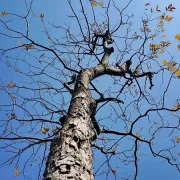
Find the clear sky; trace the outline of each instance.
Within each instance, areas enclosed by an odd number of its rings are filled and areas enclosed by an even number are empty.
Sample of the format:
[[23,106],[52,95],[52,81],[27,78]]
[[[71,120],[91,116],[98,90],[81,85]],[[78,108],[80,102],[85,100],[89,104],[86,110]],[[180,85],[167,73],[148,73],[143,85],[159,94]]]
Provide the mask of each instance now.
[[[48,32],[58,39],[63,41],[63,35],[60,29],[55,30],[50,28],[48,22],[60,26],[70,26],[75,35],[79,30],[77,24],[73,18],[68,18],[73,15],[66,1],[67,0],[34,0],[32,6],[33,12],[35,16],[29,16],[29,37],[36,42],[46,46],[52,46],[44,32],[44,25],[39,17],[42,12],[44,15],[44,22],[48,28]],[[146,11],[145,6],[146,3],[150,3],[154,10],[158,3],[160,9],[162,9],[171,3],[177,8],[172,14],[173,18],[172,22],[170,22],[165,27],[166,40],[170,40],[173,45],[170,48],[170,54],[172,54],[177,51],[172,48],[177,47],[178,43],[174,38],[177,33],[180,33],[180,2],[176,0],[157,1],[151,0],[149,1],[133,0],[126,12],[125,13],[135,15],[132,19],[133,25],[131,28],[132,34],[139,31],[142,25],[141,18]],[[152,156],[148,146],[139,142],[138,159],[139,157],[138,168],[139,166],[138,180],[157,180],[161,179],[166,180],[180,180],[180,172],[174,167],[167,163],[167,161],[157,157],[155,158]],[[8,52],[8,56],[14,57],[20,59],[9,63],[14,67],[10,70],[7,64],[3,63],[5,58],[0,57],[0,80],[1,84],[7,84],[11,81],[20,85],[26,83],[25,75],[16,73],[13,68],[23,70],[28,72],[32,71],[36,72],[43,66],[34,56],[39,57],[44,51],[37,49],[31,55],[31,50],[27,53],[20,53],[24,50],[19,49]],[[37,180],[37,175],[38,163],[40,160],[39,156],[43,156],[44,151],[40,148],[36,156],[31,163],[28,164],[25,170],[25,174],[23,174],[24,163],[32,153],[33,149],[35,152],[38,148],[34,148],[23,153],[19,162],[18,167],[20,174],[16,177],[14,174],[15,162],[9,165],[0,168],[0,180],[11,180],[16,179],[21,180],[28,179]],[[6,12],[14,14],[22,14],[27,13],[26,2],[29,8],[30,0],[18,0],[14,1],[10,0],[1,0],[0,12]],[[121,177],[127,177],[131,174],[132,175],[128,178],[133,180],[134,164],[122,165],[120,161],[112,157],[110,161],[112,167],[117,168],[117,180]],[[179,99],[180,81],[172,81],[171,86],[166,96],[166,103],[167,107],[173,107],[177,98]],[[27,43],[21,38],[8,38],[0,34],[0,49],[2,49],[18,46],[18,42]],[[25,33],[26,24],[18,18],[14,18],[10,15],[6,17],[2,16],[0,17],[4,22],[4,19],[11,20],[9,23],[10,27]],[[156,150],[158,150],[160,146],[165,147],[171,144],[171,140],[167,133],[170,131],[164,131],[159,133],[155,143],[158,143]],[[148,137],[148,131],[150,126],[147,126],[148,120],[145,118],[138,123],[134,133],[138,130],[141,130],[141,136],[145,138]],[[94,167],[96,172],[98,168],[106,159],[99,151],[95,150],[94,158],[95,162]],[[164,90],[165,86],[159,84],[161,78],[157,77],[154,81],[155,87],[157,84],[159,88],[155,88],[151,91],[154,96],[160,99],[159,95]],[[111,83],[111,78],[103,77],[94,82],[101,91],[109,87],[105,82]],[[98,113],[98,118],[104,118],[115,112],[109,106],[106,107]],[[111,21],[111,27],[119,22],[118,13],[114,10],[110,9],[109,13]],[[110,123],[108,119],[103,120],[101,125],[106,123],[106,126],[114,128],[117,130],[121,129],[123,131],[122,123]],[[0,104],[12,103],[6,92],[0,90]],[[58,88],[63,85],[56,80],[48,79],[47,76],[42,76],[43,81],[46,82],[43,78],[47,78],[47,82],[53,86]],[[95,10],[99,15],[97,19],[100,23],[104,20],[103,9],[98,6]],[[0,150],[0,163],[11,157],[11,153],[5,153]],[[53,76],[53,70],[56,74],[59,69],[54,69],[54,65],[45,69],[54,77],[61,78],[61,74]],[[20,89],[16,91],[26,97],[31,97],[38,95],[24,91]],[[76,11],[77,15],[81,15],[79,8],[78,0],[73,0],[73,7]],[[119,145],[121,150],[130,147],[126,138]],[[4,120],[7,118],[6,113],[0,110],[0,122],[2,126]],[[164,59],[171,60],[171,56],[167,53],[159,57],[159,63]],[[126,0],[116,1],[118,7],[124,7],[127,2]],[[52,101],[54,100],[49,94],[43,93],[42,98]],[[17,108],[18,117],[26,117],[27,114]],[[26,126],[23,126],[23,133],[28,136],[30,127]],[[119,54],[115,52],[111,58],[111,63],[113,63],[115,58],[119,57]],[[143,101],[141,105],[141,110],[145,111],[148,106]],[[67,109],[68,105],[69,96],[65,95],[65,109]],[[167,113],[161,115],[169,122],[170,115]],[[2,23],[0,23],[0,33],[6,33]],[[159,120],[160,117],[156,114],[151,114],[151,118]],[[180,144],[173,152],[177,154],[180,153]],[[180,131],[175,131],[171,137],[172,139],[176,135],[180,135]],[[176,53],[176,62],[180,63],[180,57],[178,53]],[[46,52],[47,60],[51,60],[51,53]],[[56,101],[60,100],[62,104],[64,98],[56,96]],[[101,176],[97,176],[96,179],[99,180],[105,179],[105,175]],[[43,107],[37,106],[38,110],[43,114]],[[111,173],[107,179],[115,179],[114,175]],[[159,37],[154,39],[153,44],[162,39]],[[132,118],[137,117],[137,112],[131,113]],[[86,8],[87,15],[91,14],[91,9]],[[33,103],[28,103],[27,109],[31,109]],[[0,147],[4,146],[5,141],[0,140]],[[12,124],[17,128],[21,125],[16,122]],[[24,143],[17,144],[18,148],[23,147]],[[120,48],[122,48],[121,41],[117,39]],[[39,87],[33,83],[28,87]],[[105,171],[108,167],[103,167],[100,172]],[[153,23],[151,28],[153,31],[156,27]],[[123,98],[130,102],[129,96]],[[58,64],[57,68],[62,69],[62,65]],[[165,80],[169,78],[169,75],[164,75]],[[35,137],[45,137],[46,136],[41,134]],[[3,129],[0,127],[0,134],[3,134]],[[177,161],[180,162],[180,156],[177,156]],[[88,0],[83,0],[83,3],[88,3]],[[128,58],[129,54],[128,54],[122,58]],[[33,66],[29,68],[27,62]],[[176,124],[173,118],[172,125]],[[37,127],[33,126],[33,128],[40,128],[40,124]],[[64,56],[64,61],[69,57]],[[118,85],[113,90],[118,90]],[[62,47],[57,47],[58,51]],[[66,80],[62,77],[62,82]],[[116,115],[112,116],[116,120]],[[88,18],[92,20],[93,16]],[[86,66],[87,62],[82,65]],[[34,64],[37,68],[33,68]],[[71,76],[67,72],[67,76]],[[134,108],[130,107],[130,111]],[[36,113],[33,108],[33,113]],[[106,4],[107,0],[103,2]],[[134,61],[133,66],[136,65]],[[43,165],[41,175],[44,167]],[[120,36],[122,34],[116,34]],[[22,60],[24,58],[26,62]],[[32,79],[36,80],[40,79]]]

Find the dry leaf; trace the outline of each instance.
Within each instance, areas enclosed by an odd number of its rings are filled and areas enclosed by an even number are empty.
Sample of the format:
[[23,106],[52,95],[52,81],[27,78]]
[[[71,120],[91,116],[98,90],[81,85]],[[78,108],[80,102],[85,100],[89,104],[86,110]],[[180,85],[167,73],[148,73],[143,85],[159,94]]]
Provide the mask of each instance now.
[[113,174],[116,174],[117,171],[115,167],[114,169],[112,169]]
[[180,45],[177,45],[177,49],[179,49],[180,51]]
[[180,75],[180,70],[178,70],[174,73],[179,77]]
[[175,138],[177,141],[178,144],[180,142],[180,138],[177,136],[175,136]]
[[173,18],[173,17],[166,15],[168,16],[165,16],[164,20],[168,21],[168,22],[172,20]]
[[14,112],[12,112],[11,115],[11,119],[16,119],[17,120],[18,119]]
[[150,50],[154,52],[158,50],[159,49],[159,45],[157,44],[150,44],[149,47]]
[[26,50],[28,51],[30,49],[34,48],[34,45],[32,44],[23,44],[23,43],[19,41],[18,44],[21,46],[25,46]]
[[96,1],[92,1],[92,4],[95,8],[97,6],[97,2]]
[[136,133],[136,137],[140,138],[140,132],[138,130]]
[[176,40],[180,40],[180,33],[176,34],[175,38]]
[[170,11],[173,12],[173,10],[177,9],[171,5],[173,4],[169,4],[167,8],[166,6],[166,11]]
[[160,46],[165,47],[166,46],[167,47],[172,43],[169,41],[161,41],[160,44]]
[[27,51],[30,49],[34,48],[34,45],[32,44],[25,44],[22,46],[25,46]]
[[149,4],[151,3],[147,3],[147,4],[144,5],[146,6],[151,5]]
[[42,18],[44,18],[44,14],[42,13],[40,14],[40,18],[44,19]]
[[159,12],[161,12],[158,6],[158,4],[156,7],[156,11]]
[[158,54],[155,54],[154,57],[155,58],[157,59],[158,58]]
[[166,60],[163,60],[161,63],[166,66],[170,66],[170,62]]
[[16,87],[16,84],[11,81],[8,83],[8,87],[12,87],[10,88],[15,87]]
[[172,109],[172,110],[176,110],[176,113],[179,109],[180,111],[180,104],[175,104],[173,108]]
[[162,35],[161,38],[166,38],[166,35]]
[[102,7],[104,4],[104,2],[102,1],[98,4]]
[[1,16],[8,16],[10,14],[4,11],[0,13],[3,15]]
[[14,170],[15,177],[16,176],[18,176],[19,175],[18,166],[16,166]]
[[42,133],[45,134],[49,131],[49,128],[42,127],[41,130]]
[[160,48],[159,54],[160,53],[164,53],[164,48]]

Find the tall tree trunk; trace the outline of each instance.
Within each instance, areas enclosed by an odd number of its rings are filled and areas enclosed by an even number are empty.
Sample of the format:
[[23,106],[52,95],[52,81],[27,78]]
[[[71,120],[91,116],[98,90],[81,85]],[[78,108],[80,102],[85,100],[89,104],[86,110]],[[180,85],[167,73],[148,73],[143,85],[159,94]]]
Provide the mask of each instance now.
[[62,129],[51,144],[51,147],[44,174],[44,180],[65,180],[69,179],[76,180],[94,180],[93,169],[93,157],[91,149],[91,141],[95,138],[96,134],[95,130],[91,126],[91,116],[94,112],[96,108],[96,101],[92,98],[91,93],[89,89],[89,82],[94,79],[104,74],[117,75],[122,75],[122,70],[112,68],[108,66],[108,61],[109,57],[114,50],[111,46],[111,48],[105,47],[105,52],[102,58],[101,63],[94,68],[85,69],[81,71],[77,79],[71,101],[66,121]]
[[95,101],[92,97],[88,85],[89,81],[92,77],[93,71],[92,69],[84,69],[80,74],[77,79],[72,97],[71,102],[68,113],[67,119],[60,133],[56,136],[54,140],[51,144],[50,153],[48,158],[44,175],[44,180],[65,180],[69,179],[78,180],[94,180],[93,172],[91,143],[95,135],[95,132],[91,126],[91,122],[90,118],[96,105]]

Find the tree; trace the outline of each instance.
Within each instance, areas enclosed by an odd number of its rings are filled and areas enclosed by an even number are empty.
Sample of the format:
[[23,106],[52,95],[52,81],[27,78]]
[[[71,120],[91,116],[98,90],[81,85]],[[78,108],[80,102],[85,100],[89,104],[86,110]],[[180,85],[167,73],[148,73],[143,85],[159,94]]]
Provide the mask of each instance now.
[[[15,175],[23,174],[25,179],[28,165],[38,167],[38,179],[42,179],[42,171],[44,171],[44,180],[73,179],[91,180],[100,176],[100,179],[138,179],[140,170],[139,163],[141,158],[146,154],[145,150],[150,149],[147,153],[164,160],[169,164],[180,170],[180,164],[178,156],[180,137],[180,118],[179,114],[180,104],[177,88],[179,84],[180,73],[179,64],[176,58],[179,54],[180,45],[176,44],[180,41],[180,36],[178,32],[172,36],[177,42],[166,39],[165,33],[171,37],[165,30],[173,19],[172,15],[176,9],[174,5],[168,3],[165,8],[148,3],[138,5],[146,12],[137,20],[132,11],[128,13],[136,3],[132,0],[121,2],[117,0],[109,0],[99,1],[65,0],[61,2],[62,7],[68,7],[68,16],[60,12],[62,20],[66,19],[66,23],[56,24],[48,21],[45,13],[39,12],[36,2],[24,0],[25,6],[22,12],[2,11],[0,35],[6,43],[0,47],[2,68],[7,71],[11,76],[1,80],[0,87],[2,99],[1,106],[1,131],[0,140],[2,141],[1,150],[8,153],[8,156],[1,166],[13,164]],[[119,167],[124,165],[131,169],[133,173],[123,174]],[[100,151],[104,159],[96,161]],[[37,29],[37,24],[41,19],[41,24]],[[95,167],[93,172],[93,160],[95,160]],[[38,39],[41,34],[42,38]]]

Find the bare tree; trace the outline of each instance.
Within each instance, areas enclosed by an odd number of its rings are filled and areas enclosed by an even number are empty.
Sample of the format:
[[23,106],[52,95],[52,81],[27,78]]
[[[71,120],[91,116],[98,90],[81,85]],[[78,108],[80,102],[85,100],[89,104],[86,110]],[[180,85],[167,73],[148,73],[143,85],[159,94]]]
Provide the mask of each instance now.
[[[180,172],[180,164],[178,156],[180,137],[180,119],[178,111],[180,107],[179,96],[174,85],[179,86],[180,71],[179,64],[175,59],[180,50],[173,54],[169,49],[173,46],[169,40],[165,41],[158,39],[164,36],[165,28],[172,19],[172,13],[176,8],[171,4],[164,8],[157,6],[153,7],[148,2],[144,7],[145,15],[136,22],[133,13],[127,13],[134,4],[133,0],[125,1],[120,5],[118,0],[95,1],[91,0],[86,1],[80,0],[65,0],[60,3],[65,7],[69,7],[65,23],[47,23],[45,14],[36,14],[33,8],[33,0],[29,2],[24,0],[26,12],[22,15],[6,11],[2,12],[0,35],[7,43],[0,48],[1,58],[0,64],[10,73],[10,77],[2,78],[0,87],[2,100],[1,105],[1,130],[0,139],[2,143],[0,149],[10,155],[5,161],[1,162],[1,166],[13,164],[15,175],[23,174],[25,179],[27,167],[34,165],[36,160],[38,165],[38,179],[42,179],[42,171],[44,171],[43,180],[58,180],[63,179],[92,180],[99,176],[103,179],[111,179],[112,175],[117,179],[138,179],[138,162],[145,153],[142,145],[147,145],[152,155],[164,159],[168,164],[175,166]],[[120,165],[132,167],[132,173],[125,177],[121,176],[118,169]],[[31,26],[36,19],[40,20],[44,33],[33,30]],[[164,52],[166,60],[159,60]],[[42,39],[37,40],[38,33],[42,34]],[[99,151],[103,160],[98,162]],[[180,34],[176,34],[175,38],[180,41]],[[32,36],[31,32],[35,32],[36,36]],[[20,28],[16,28],[19,22]],[[95,165],[93,171],[93,160]],[[137,24],[138,28],[132,25]],[[176,48],[180,49],[179,44]]]

